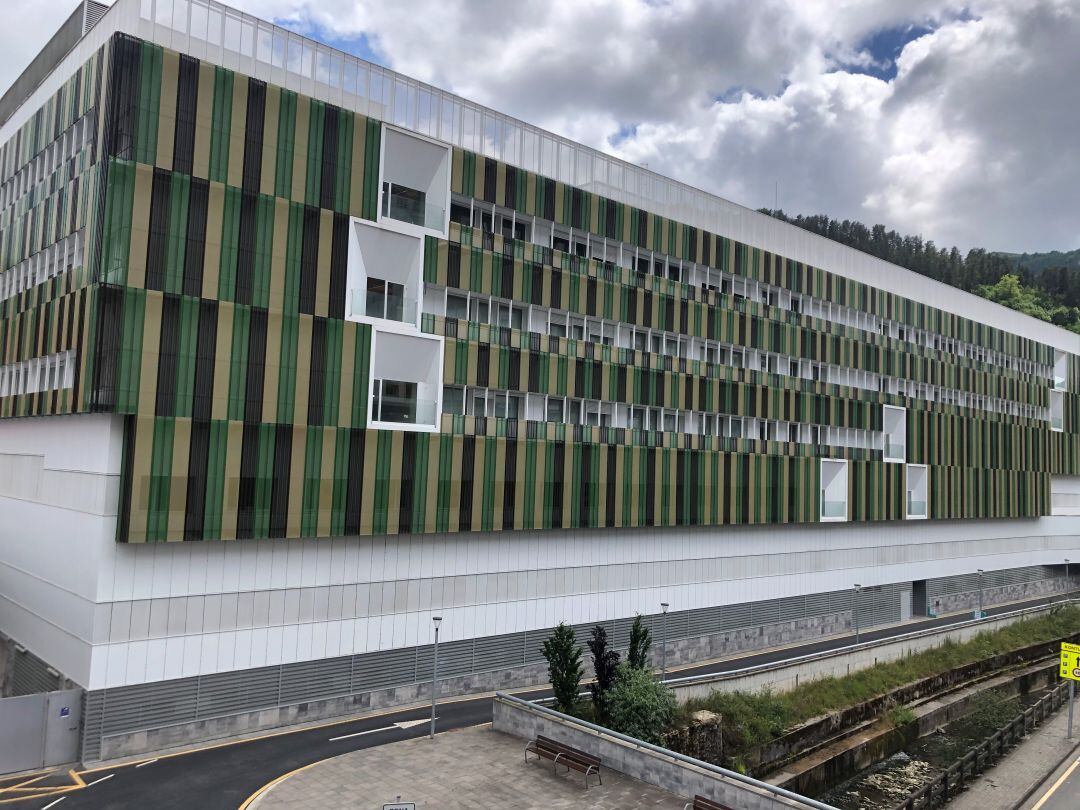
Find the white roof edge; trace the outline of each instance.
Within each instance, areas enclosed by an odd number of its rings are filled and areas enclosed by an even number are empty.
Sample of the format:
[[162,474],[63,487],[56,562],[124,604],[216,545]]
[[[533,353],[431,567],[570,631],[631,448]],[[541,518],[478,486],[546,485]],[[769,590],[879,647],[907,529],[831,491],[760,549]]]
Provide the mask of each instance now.
[[[173,0],[118,0],[0,129],[2,144],[115,32],[122,31],[189,55],[487,156],[732,239],[993,327],[1080,355],[1080,335],[906,269],[759,212],[593,149],[369,62],[211,0],[177,0],[184,13],[174,17]],[[359,93],[345,90],[350,70],[365,76],[365,86]],[[419,94],[437,111],[422,120],[416,106]],[[440,111],[451,111],[453,125],[447,128]],[[298,48],[298,62],[287,58]]]

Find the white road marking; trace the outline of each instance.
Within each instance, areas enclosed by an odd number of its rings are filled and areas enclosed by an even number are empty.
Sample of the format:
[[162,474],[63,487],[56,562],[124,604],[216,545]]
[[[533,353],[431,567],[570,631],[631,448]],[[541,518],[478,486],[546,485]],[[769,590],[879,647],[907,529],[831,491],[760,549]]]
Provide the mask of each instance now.
[[63,801],[67,797],[60,797],[42,808],[42,810],[48,810]]
[[383,727],[330,738],[328,740],[332,742],[383,731],[393,730],[397,728],[396,724],[391,726]]
[[158,761],[158,757],[150,760],[143,762],[135,766],[135,768],[140,768],[154,763]]
[[[394,725],[402,729],[406,729],[417,726],[430,723],[430,718],[426,718],[422,719],[397,722]],[[435,720],[438,720],[438,716],[436,716]]]
[[116,774],[110,774],[85,785],[87,788],[94,785],[112,778]]

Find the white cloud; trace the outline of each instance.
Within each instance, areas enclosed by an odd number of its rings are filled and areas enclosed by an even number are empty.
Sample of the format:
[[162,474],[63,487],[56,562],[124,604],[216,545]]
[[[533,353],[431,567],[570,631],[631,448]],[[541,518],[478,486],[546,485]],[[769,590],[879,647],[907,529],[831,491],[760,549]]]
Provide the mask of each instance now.
[[[417,0],[406,4],[373,0],[235,0],[247,10],[340,38],[364,34],[385,62],[396,69],[750,206],[772,205],[777,182],[781,206],[790,212],[822,213],[884,224],[943,243],[1018,251],[1080,247],[1080,88],[1080,0],[759,0],[751,4],[734,0],[522,0]],[[34,10],[0,32],[0,44],[28,59],[72,3],[15,1]],[[871,53],[864,43],[877,32],[911,26],[932,30],[904,47],[891,80],[857,72],[885,66],[892,56]]]

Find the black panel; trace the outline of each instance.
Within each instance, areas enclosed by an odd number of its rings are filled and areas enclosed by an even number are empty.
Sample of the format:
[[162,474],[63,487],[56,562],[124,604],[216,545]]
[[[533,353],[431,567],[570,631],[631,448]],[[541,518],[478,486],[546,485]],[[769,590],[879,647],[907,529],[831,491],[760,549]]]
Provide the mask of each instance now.
[[248,79],[245,142],[243,168],[242,188],[247,191],[257,192],[260,186],[265,116],[266,83],[257,79]]
[[176,116],[173,159],[173,171],[192,175],[194,151],[196,117],[198,101],[199,71],[199,61],[181,53],[180,58],[177,91]]

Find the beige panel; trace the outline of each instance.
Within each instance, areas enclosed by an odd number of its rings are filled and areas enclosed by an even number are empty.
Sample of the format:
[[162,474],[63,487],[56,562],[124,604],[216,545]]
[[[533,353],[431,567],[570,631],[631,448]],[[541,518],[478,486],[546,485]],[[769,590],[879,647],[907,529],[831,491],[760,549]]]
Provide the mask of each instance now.
[[333,213],[322,209],[320,216],[318,252],[316,266],[317,270],[316,281],[315,315],[323,317],[329,317],[329,301],[331,266],[333,227]]
[[179,53],[165,48],[162,53],[162,77],[159,104],[159,116],[156,161],[157,166],[170,170],[173,166],[174,144],[175,137],[177,92],[179,65]]
[[140,288],[145,287],[146,271],[146,254],[149,241],[149,226],[150,204],[152,194],[153,168],[138,163],[136,170],[131,223],[132,230],[128,264],[127,285]]
[[212,407],[212,418],[218,420],[227,419],[233,323],[235,310],[232,304],[225,302],[219,302],[214,365],[214,377]]
[[281,89],[273,85],[269,85],[266,92],[262,155],[262,160],[260,172],[260,191],[267,195],[274,195],[274,182],[277,153],[277,140],[280,109]]
[[[286,536],[290,538],[298,538],[301,534],[301,523],[303,503],[304,481],[304,470],[306,455],[307,428],[296,423],[293,428],[289,485],[289,497]],[[315,440],[319,440],[317,434]]]
[[233,86],[228,169],[227,177],[228,185],[238,187],[242,186],[246,123],[248,77],[240,73],[235,73]]
[[187,483],[191,438],[191,422],[187,419],[177,419],[174,423],[174,438],[172,452],[172,463],[167,536],[166,540],[184,540],[184,530],[187,490]]
[[218,295],[221,255],[221,240],[225,187],[218,182],[211,182],[209,186],[203,276],[203,297],[217,299]]
[[263,397],[263,422],[276,423],[278,419],[277,409],[281,359],[280,355],[282,327],[282,315],[280,311],[270,310],[267,315],[267,329],[266,334]]

